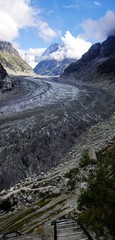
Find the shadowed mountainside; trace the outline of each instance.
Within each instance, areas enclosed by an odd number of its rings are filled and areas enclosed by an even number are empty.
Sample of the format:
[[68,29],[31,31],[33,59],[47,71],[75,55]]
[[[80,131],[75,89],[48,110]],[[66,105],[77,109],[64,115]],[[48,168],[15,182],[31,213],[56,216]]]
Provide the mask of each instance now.
[[6,71],[0,62],[0,89],[1,87],[3,91],[7,90],[11,90],[12,88],[12,82]]
[[105,41],[101,43],[97,43],[91,46],[87,53],[84,54],[81,59],[74,63],[73,63],[66,68],[62,77],[66,79],[68,75],[70,75],[74,78],[73,81],[75,80],[87,82],[89,81],[94,82],[98,82],[99,80],[103,81],[101,80],[107,79],[112,80],[115,73],[114,66],[115,68],[115,36],[109,36]]

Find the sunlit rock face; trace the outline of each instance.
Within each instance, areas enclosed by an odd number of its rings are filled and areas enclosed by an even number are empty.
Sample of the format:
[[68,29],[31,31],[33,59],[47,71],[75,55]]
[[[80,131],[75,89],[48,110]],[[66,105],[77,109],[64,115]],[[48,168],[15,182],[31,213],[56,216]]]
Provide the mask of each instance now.
[[33,72],[31,67],[27,63],[23,61],[18,52],[13,46],[10,42],[0,41],[0,61],[1,63],[8,73],[15,73],[15,74],[19,72],[28,73]]
[[5,52],[3,51],[10,53],[11,54],[19,57],[19,55],[18,51],[14,48],[10,42],[2,41],[0,41],[0,51]]

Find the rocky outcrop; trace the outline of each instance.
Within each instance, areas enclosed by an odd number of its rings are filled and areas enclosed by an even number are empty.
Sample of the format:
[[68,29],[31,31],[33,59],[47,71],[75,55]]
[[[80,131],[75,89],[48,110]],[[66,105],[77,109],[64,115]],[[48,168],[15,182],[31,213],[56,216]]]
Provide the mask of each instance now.
[[2,86],[2,80],[7,76],[7,72],[6,71],[3,67],[1,63],[0,64],[0,86]]
[[12,82],[6,71],[3,67],[1,63],[0,64],[0,88],[1,88],[3,92],[7,90],[11,90],[12,88]]
[[31,73],[33,72],[31,67],[25,62],[23,61],[18,52],[12,45],[12,44],[8,42],[0,41],[0,61],[5,69],[6,69],[8,73],[14,72],[15,73],[20,72],[27,73]]

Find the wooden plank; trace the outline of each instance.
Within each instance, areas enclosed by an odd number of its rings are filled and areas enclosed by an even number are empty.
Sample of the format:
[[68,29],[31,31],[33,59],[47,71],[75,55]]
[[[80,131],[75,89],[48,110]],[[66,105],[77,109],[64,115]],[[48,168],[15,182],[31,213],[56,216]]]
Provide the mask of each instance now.
[[[79,228],[81,227],[78,226],[69,228],[68,229],[68,230],[77,229],[81,229]],[[67,230],[67,229],[61,228],[60,227],[58,228],[57,226],[57,230],[63,231],[64,229],[64,231]]]
[[83,233],[83,231],[81,232],[69,233],[70,234],[57,235],[57,237],[62,237],[74,235],[78,235],[82,233]]

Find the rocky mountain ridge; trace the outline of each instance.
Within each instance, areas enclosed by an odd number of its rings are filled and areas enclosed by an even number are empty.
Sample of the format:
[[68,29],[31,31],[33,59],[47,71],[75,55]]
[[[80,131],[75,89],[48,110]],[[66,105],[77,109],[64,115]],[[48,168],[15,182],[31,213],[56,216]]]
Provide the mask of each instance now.
[[23,72],[23,74],[26,73],[32,73],[32,69],[27,63],[23,61],[18,52],[13,46],[10,42],[8,42],[0,41],[0,61],[5,69],[6,69],[8,73],[14,73]]
[[55,52],[61,47],[62,47],[64,46],[57,43],[54,43],[50,45],[45,51],[42,55],[43,56],[48,56],[54,52]]
[[2,41],[0,41],[0,51],[5,52],[7,52],[11,54],[12,55],[18,56],[19,58],[19,53],[18,52],[13,46],[10,42]]
[[[83,81],[92,81],[94,82],[96,78],[97,80],[102,78],[105,77],[105,79],[109,78],[109,79],[113,78],[113,70],[115,66],[114,62],[115,56],[114,58],[115,50],[115,36],[109,36],[105,41],[101,43],[97,43],[91,46],[87,53],[84,54],[81,59],[74,63],[73,63],[67,67],[64,71],[63,77],[68,75],[69,74],[75,78],[76,80]],[[106,67],[109,63],[110,67],[112,66],[112,70],[111,68],[109,73],[108,75]],[[101,72],[101,68],[103,68],[103,73]]]

